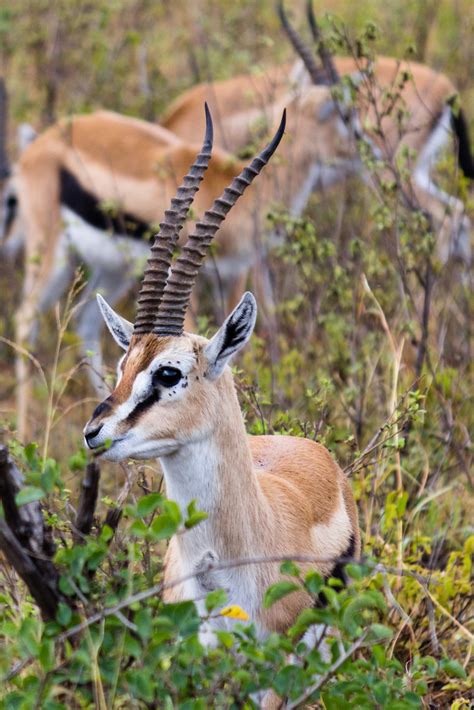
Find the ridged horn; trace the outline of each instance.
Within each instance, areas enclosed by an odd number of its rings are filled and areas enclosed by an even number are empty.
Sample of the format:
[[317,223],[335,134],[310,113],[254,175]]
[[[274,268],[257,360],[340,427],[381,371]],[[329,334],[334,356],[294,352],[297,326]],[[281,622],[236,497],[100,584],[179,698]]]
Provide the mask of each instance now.
[[330,84],[334,85],[340,82],[340,77],[331,54],[328,50],[324,43],[320,29],[316,19],[312,0],[307,0],[306,5],[306,13],[307,19],[314,41],[317,46],[317,50]]
[[282,26],[286,33],[292,45],[297,53],[301,58],[314,84],[327,84],[328,78],[325,71],[318,67],[314,58],[312,50],[310,48],[292,26],[285,12],[284,7],[283,0],[278,0],[277,9]]
[[8,97],[5,83],[3,77],[0,80],[0,180],[7,178],[11,173],[10,164],[8,159],[7,146],[8,103]]
[[213,126],[211,114],[206,102],[205,107],[206,126],[204,141],[200,152],[171,202],[170,209],[165,211],[165,217],[154,240],[148,260],[138,298],[134,329],[134,334],[138,335],[152,332],[169,273],[169,270],[180,231],[184,224],[188,210],[192,203],[211,158],[213,139]]
[[184,320],[190,297],[200,266],[205,258],[213,238],[227,215],[239,198],[266,165],[278,146],[284,133],[286,122],[286,109],[285,109],[278,129],[273,139],[266,147],[232,182],[204,215],[201,221],[197,222],[194,232],[190,236],[180,255],[173,266],[164,291],[159,312],[153,330],[158,335],[172,335],[177,336],[183,333]]

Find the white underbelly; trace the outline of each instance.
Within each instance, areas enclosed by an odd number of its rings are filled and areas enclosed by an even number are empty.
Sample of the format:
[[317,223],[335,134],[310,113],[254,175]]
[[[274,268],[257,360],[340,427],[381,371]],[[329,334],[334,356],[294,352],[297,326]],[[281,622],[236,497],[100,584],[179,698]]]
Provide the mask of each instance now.
[[60,245],[61,251],[66,249],[69,254],[93,269],[99,268],[108,271],[121,271],[127,267],[136,269],[138,277],[142,272],[150,249],[150,243],[144,239],[136,239],[123,235],[107,232],[92,226],[66,207],[62,206],[61,213],[64,225],[64,229]]

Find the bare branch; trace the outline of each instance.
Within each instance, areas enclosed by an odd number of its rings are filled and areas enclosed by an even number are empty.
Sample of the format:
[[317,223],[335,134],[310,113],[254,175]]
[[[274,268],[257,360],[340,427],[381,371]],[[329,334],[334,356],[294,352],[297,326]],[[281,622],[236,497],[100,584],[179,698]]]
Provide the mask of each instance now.
[[92,527],[97,501],[100,476],[100,469],[97,461],[91,461],[87,466],[86,473],[82,482],[81,493],[77,511],[75,529],[73,533],[74,542],[79,543],[83,541],[84,536],[90,533]]

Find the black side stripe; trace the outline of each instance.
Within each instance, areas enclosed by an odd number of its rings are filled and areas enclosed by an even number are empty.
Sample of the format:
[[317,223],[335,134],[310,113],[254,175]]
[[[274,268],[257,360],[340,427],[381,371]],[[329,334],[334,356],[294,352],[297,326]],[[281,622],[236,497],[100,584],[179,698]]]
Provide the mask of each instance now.
[[112,212],[102,209],[100,203],[95,195],[84,188],[73,174],[64,168],[60,168],[60,202],[93,227],[106,231],[139,239],[153,237],[153,231],[150,225],[128,213],[116,211]]
[[454,113],[451,110],[451,123],[457,138],[458,162],[461,169],[466,177],[472,180],[474,179],[474,163],[469,136],[468,125],[463,111],[460,109]]
[[[326,580],[332,577],[340,580],[344,586],[347,586],[348,580],[344,570],[346,562],[342,560],[347,560],[354,557],[355,551],[355,539],[353,534],[351,534],[347,548],[342,554],[339,559],[335,561],[335,564],[332,570],[325,578]],[[325,607],[327,604],[327,599],[324,592],[320,592],[314,606],[318,608]]]

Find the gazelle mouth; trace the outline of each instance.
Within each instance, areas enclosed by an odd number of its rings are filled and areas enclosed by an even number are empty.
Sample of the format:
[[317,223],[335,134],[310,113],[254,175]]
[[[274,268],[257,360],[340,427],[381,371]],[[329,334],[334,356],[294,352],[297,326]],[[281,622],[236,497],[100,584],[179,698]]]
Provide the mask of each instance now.
[[98,457],[110,450],[117,443],[124,440],[127,435],[126,435],[110,440],[110,439],[96,445],[91,445],[87,440],[85,436],[84,439],[87,447],[93,455],[94,457]]

